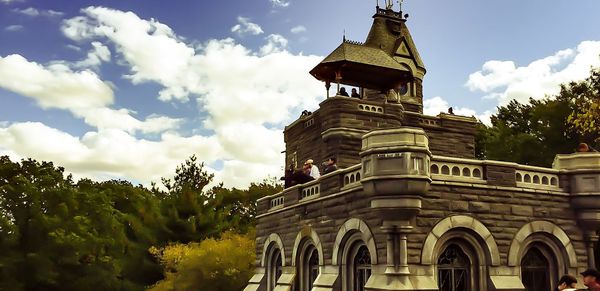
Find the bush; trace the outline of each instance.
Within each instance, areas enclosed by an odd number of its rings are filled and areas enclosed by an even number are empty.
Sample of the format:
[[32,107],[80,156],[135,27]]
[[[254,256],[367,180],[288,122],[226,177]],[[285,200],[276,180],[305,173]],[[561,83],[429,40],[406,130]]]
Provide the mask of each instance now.
[[152,286],[150,290],[156,291],[179,290],[228,291],[243,290],[248,281],[252,277],[255,257],[255,244],[253,231],[245,235],[241,235],[226,231],[219,239],[206,239],[200,243],[178,244],[171,245],[161,249],[151,248],[150,252],[154,254],[164,267],[165,279]]

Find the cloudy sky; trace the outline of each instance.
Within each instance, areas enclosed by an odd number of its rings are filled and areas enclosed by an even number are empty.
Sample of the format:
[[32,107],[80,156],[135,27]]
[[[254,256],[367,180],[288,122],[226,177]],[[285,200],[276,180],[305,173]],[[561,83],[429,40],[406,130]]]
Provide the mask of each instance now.
[[[97,1],[77,0],[0,0],[0,155],[8,155],[15,160],[25,157],[53,161],[78,177],[101,179],[121,178],[145,184],[173,174],[176,166],[194,153],[227,186],[244,187],[269,175],[276,176],[282,170],[283,127],[298,117],[302,109],[314,110],[323,99],[324,87],[307,72],[340,43],[344,30],[348,39],[364,41],[371,23],[376,0],[251,0],[194,1],[126,0]],[[526,101],[529,96],[537,98],[557,92],[559,83],[586,78],[591,66],[600,66],[600,17],[600,2],[596,0],[561,1],[531,0],[482,1],[478,0],[445,1],[409,0],[402,7],[410,16],[408,24],[428,71],[424,85],[426,113],[435,115],[452,105],[459,114],[474,115],[486,122],[497,106],[514,99]]]

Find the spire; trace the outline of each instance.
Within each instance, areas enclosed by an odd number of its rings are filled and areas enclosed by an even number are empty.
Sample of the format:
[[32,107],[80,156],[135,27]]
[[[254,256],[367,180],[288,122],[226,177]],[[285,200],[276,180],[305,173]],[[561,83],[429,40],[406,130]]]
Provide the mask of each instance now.
[[395,1],[401,6],[404,0],[384,0],[384,8],[379,7],[380,1],[377,1],[376,11],[371,29],[365,43],[361,43],[347,40],[344,31],[342,44],[336,49],[311,71],[312,75],[319,80],[327,82],[341,81],[345,84],[363,88],[383,90],[398,88],[399,84],[405,84],[417,80],[421,82],[425,73],[425,69],[405,23],[406,19],[402,12],[394,10]]

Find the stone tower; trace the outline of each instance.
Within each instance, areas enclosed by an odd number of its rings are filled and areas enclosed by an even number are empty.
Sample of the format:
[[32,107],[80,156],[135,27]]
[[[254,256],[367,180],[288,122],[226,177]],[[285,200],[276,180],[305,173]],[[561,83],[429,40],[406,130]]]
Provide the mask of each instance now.
[[[559,276],[567,273],[575,275],[589,266],[594,266],[594,251],[600,219],[600,153],[578,153],[557,156],[553,168],[541,168],[505,162],[474,159],[475,118],[441,113],[437,116],[425,116],[422,111],[422,84],[425,68],[406,25],[407,16],[388,5],[385,9],[377,7],[370,33],[363,44],[346,40],[309,73],[325,84],[328,94],[317,110],[305,113],[285,129],[286,167],[294,168],[310,157],[319,163],[329,157],[337,157],[339,169],[308,183],[288,187],[283,192],[258,200],[256,271],[245,290],[314,290],[471,290],[506,290],[533,291],[554,289]],[[345,96],[341,90],[343,86],[355,88],[358,96]],[[332,85],[336,93],[329,96]]]

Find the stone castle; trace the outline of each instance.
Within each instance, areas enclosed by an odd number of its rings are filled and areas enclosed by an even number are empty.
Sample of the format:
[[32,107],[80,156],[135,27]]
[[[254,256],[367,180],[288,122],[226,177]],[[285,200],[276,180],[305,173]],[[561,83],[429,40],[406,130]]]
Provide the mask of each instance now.
[[[245,290],[277,291],[282,290],[314,291],[329,290],[432,290],[455,291],[508,290],[546,291],[555,288],[559,277],[564,274],[576,274],[595,265],[594,256],[600,219],[600,153],[578,153],[556,156],[553,168],[534,167],[507,162],[475,159],[474,139],[477,122],[474,118],[441,113],[437,116],[423,115],[422,83],[426,71],[406,24],[407,16],[388,5],[384,8],[377,7],[370,33],[364,43],[346,40],[309,73],[326,85],[327,97],[316,111],[305,114],[285,128],[286,167],[294,167],[309,158],[319,162],[335,156],[340,169],[307,183],[290,187],[281,192],[258,200],[256,271]],[[357,88],[358,97],[339,96],[340,84]],[[329,96],[331,85],[338,94]]]

